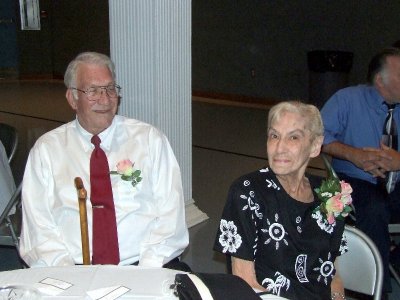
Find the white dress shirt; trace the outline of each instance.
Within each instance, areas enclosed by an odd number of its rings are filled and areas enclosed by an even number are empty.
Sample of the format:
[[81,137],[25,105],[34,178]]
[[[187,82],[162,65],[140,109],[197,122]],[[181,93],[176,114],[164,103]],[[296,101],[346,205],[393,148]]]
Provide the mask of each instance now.
[[[120,258],[120,265],[126,265],[139,261],[139,265],[159,267],[181,254],[188,244],[188,232],[185,220],[183,195],[180,169],[167,138],[156,128],[140,121],[116,115],[109,128],[99,134],[101,141],[101,147],[106,153],[111,171],[116,170],[117,162],[129,158],[134,164],[134,169],[141,170],[142,181],[133,187],[131,182],[122,180],[120,175],[110,175],[116,212]],[[22,193],[23,213],[23,223],[20,244],[20,255],[29,266],[56,266],[82,264],[80,224],[77,192],[74,183],[74,177],[81,177],[88,194],[87,207],[90,249],[92,244],[92,212],[90,200],[90,182],[89,171],[90,157],[94,147],[90,141],[92,135],[83,129],[76,119],[51,131],[40,137],[30,152],[24,176]]]
[[11,197],[15,190],[15,184],[11,169],[8,162],[8,158],[4,146],[0,141],[0,214],[3,212]]

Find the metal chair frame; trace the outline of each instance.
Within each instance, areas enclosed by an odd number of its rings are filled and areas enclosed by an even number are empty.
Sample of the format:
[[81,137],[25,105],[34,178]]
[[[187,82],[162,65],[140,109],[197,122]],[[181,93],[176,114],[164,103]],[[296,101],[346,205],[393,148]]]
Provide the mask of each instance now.
[[[6,228],[3,229],[8,229],[9,233],[3,231],[2,229],[0,232],[0,246],[15,246],[18,250],[19,244],[19,229],[15,228],[18,226],[20,229],[21,223],[21,218],[19,214],[20,210],[18,206],[20,204],[21,198],[22,182],[21,182],[10,199],[4,210],[0,216],[0,225],[5,224]],[[10,215],[10,211],[14,208],[12,207],[16,207],[16,211],[15,215]]]
[[346,225],[345,228],[345,233],[348,243],[348,252],[338,257],[337,262],[338,270],[344,285],[345,289],[373,296],[374,300],[381,300],[383,281],[383,263],[378,249],[371,239],[364,233],[360,230],[352,226]]
[[[395,269],[392,264],[389,264],[389,269],[391,274],[399,286],[400,286],[400,275]],[[389,233],[393,235],[398,234],[400,234],[400,224],[389,224]]]
[[8,159],[8,161],[10,164],[15,155],[17,149],[18,143],[18,134],[16,128],[7,124],[4,123],[0,123],[0,140],[5,148]]

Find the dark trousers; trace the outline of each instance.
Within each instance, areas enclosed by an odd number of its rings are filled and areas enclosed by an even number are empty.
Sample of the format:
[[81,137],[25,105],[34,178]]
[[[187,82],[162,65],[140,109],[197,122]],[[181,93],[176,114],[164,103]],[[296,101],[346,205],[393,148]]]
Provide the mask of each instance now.
[[391,241],[388,226],[389,223],[400,223],[400,187],[399,183],[391,194],[387,194],[386,190],[380,185],[376,185],[365,181],[349,177],[343,174],[338,174],[339,178],[349,183],[353,189],[352,197],[355,210],[356,226],[358,228],[368,235],[376,245],[381,254],[384,266],[384,275],[383,292],[391,292],[391,287],[389,265],[389,258]]

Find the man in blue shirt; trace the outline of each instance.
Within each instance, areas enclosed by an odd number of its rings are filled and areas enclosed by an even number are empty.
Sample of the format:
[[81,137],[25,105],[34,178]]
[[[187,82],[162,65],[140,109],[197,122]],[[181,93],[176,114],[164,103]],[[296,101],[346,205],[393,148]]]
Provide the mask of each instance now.
[[[400,49],[392,48],[387,48],[374,56],[369,64],[368,75],[368,84],[349,87],[338,91],[327,101],[321,111],[325,129],[325,137],[322,151],[333,157],[332,165],[340,178],[350,183],[354,190],[352,196],[356,214],[356,226],[365,232],[375,243],[380,251],[384,264],[384,281],[383,292],[391,292],[390,275],[388,267],[391,243],[388,228],[388,222],[400,222],[400,184],[397,183],[393,192],[388,194],[382,181],[389,171],[400,171],[400,154],[397,149],[392,149],[386,146],[381,142],[384,124],[388,111],[388,105],[400,103]],[[400,106],[396,104],[393,114],[398,133],[400,131]]]

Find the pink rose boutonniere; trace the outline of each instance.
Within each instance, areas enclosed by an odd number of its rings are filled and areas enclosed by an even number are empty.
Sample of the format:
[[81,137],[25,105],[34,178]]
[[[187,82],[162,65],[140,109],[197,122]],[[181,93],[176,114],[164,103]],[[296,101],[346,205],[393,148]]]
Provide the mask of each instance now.
[[322,219],[327,221],[329,225],[333,225],[336,219],[344,219],[352,210],[350,205],[352,202],[351,194],[353,190],[350,184],[340,180],[328,162],[326,161],[328,169],[328,175],[327,179],[322,181],[321,187],[314,189],[322,203],[319,206],[315,208],[313,213],[318,215],[322,217]]
[[113,175],[120,175],[122,180],[129,181],[131,181],[132,186],[135,187],[138,183],[142,181],[141,172],[140,170],[134,170],[134,163],[132,163],[129,159],[126,159],[119,161],[116,166],[117,167],[117,171],[111,171],[110,174]]

